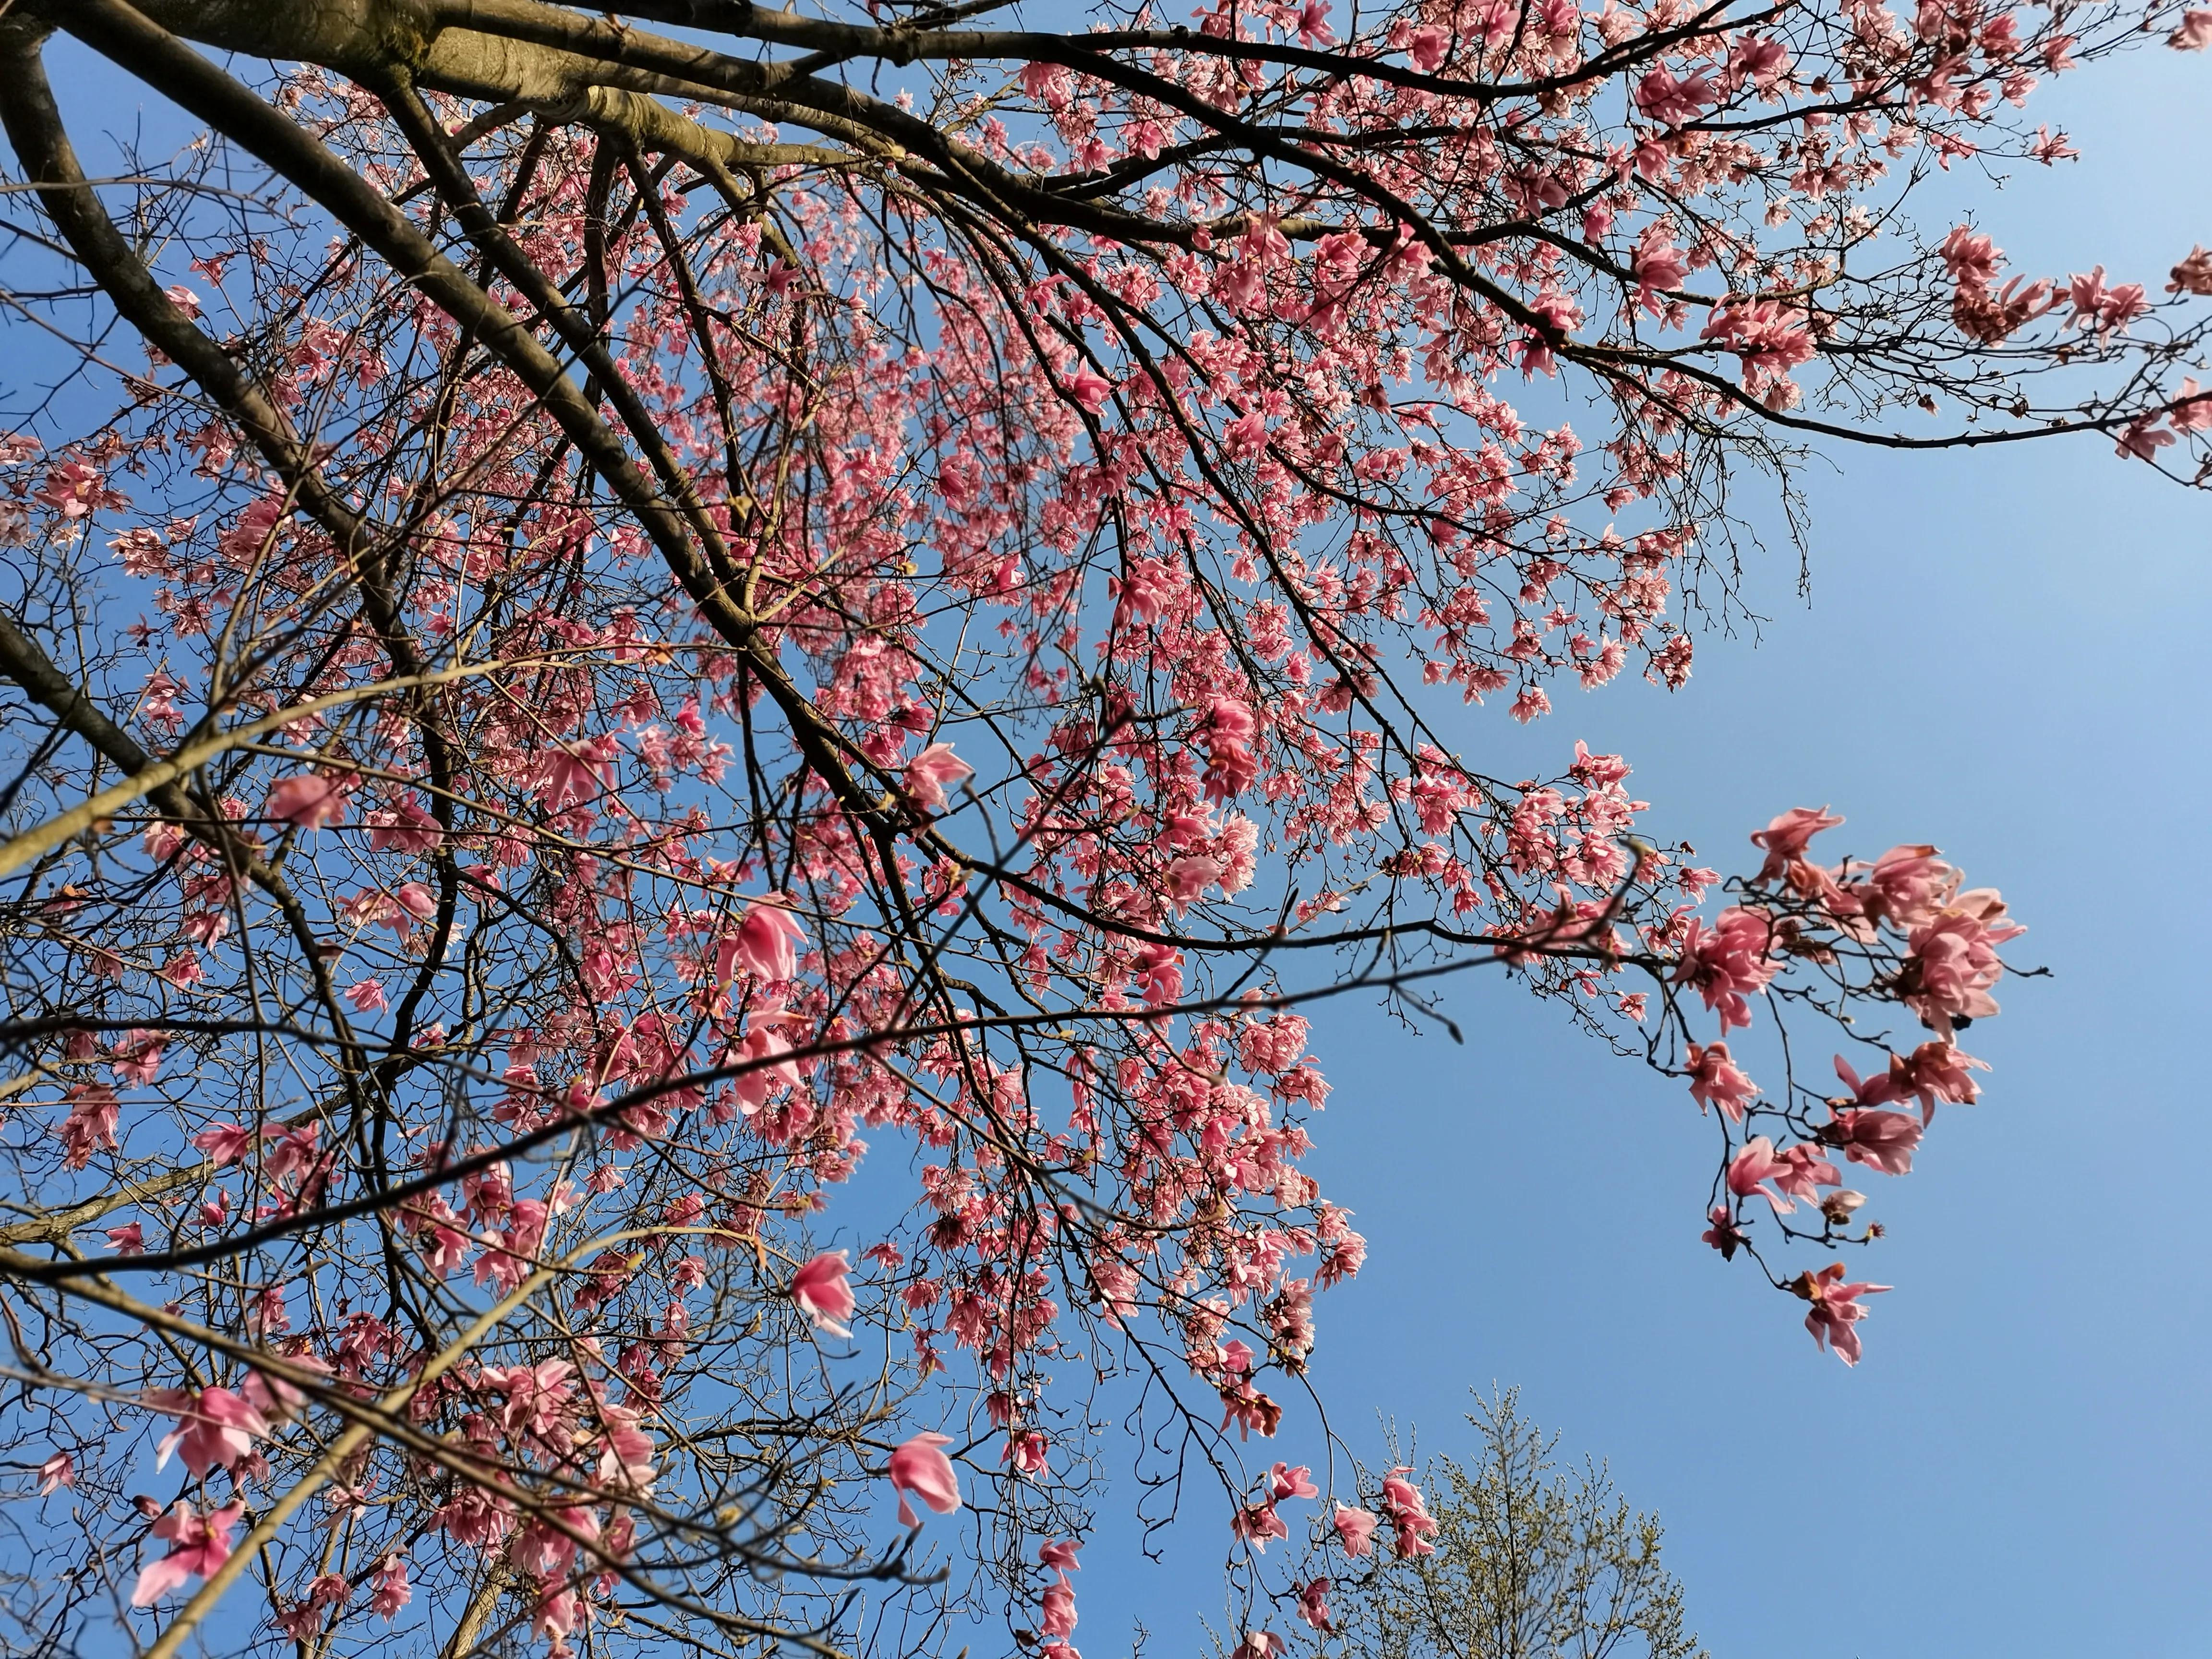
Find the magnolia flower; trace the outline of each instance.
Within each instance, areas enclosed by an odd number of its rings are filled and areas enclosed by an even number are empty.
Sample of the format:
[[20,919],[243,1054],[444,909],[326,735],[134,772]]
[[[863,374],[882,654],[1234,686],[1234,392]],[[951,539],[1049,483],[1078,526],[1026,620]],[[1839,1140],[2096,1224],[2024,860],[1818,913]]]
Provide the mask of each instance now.
[[195,1478],[204,1477],[213,1467],[228,1470],[251,1454],[254,1438],[267,1437],[271,1431],[266,1419],[249,1401],[223,1387],[212,1387],[197,1393],[170,1389],[155,1390],[147,1395],[145,1403],[157,1411],[179,1418],[180,1425],[161,1440],[155,1468],[163,1468],[172,1454],[181,1451],[183,1462]]
[[1845,822],[1842,816],[1830,814],[1825,805],[1822,809],[1794,808],[1772,819],[1765,830],[1752,833],[1749,840],[1765,852],[1765,860],[1754,879],[1764,884],[1783,877],[1791,863],[1800,860],[1813,835]]
[[1051,1638],[1064,1638],[1071,1635],[1078,1621],[1073,1588],[1063,1576],[1046,1588],[1042,1594],[1041,1629],[1043,1635]]
[[1724,1173],[1728,1189],[1741,1200],[1755,1195],[1765,1198],[1776,1214],[1789,1212],[1796,1207],[1791,1200],[1761,1184],[1769,1177],[1789,1173],[1790,1165],[1776,1155],[1772,1141],[1766,1136],[1753,1137],[1730,1160]]
[[231,1555],[231,1534],[244,1510],[243,1503],[237,1500],[204,1516],[181,1499],[152,1527],[152,1535],[171,1540],[168,1554],[143,1569],[132,1592],[131,1605],[146,1607],[194,1576],[204,1578],[220,1569]]
[[1741,1122],[1752,1097],[1759,1092],[1756,1085],[1735,1064],[1724,1042],[1704,1046],[1691,1044],[1686,1056],[1692,1083],[1691,1092],[1702,1111],[1709,1105],[1716,1105],[1733,1121]]
[[1040,1546],[1037,1559],[1046,1567],[1061,1572],[1080,1570],[1076,1558],[1080,1544],[1079,1540],[1071,1540],[1060,1541],[1048,1541]]
[[727,980],[734,963],[763,981],[789,981],[798,975],[797,947],[805,942],[805,932],[794,916],[777,902],[766,901],[751,903],[734,935],[726,936],[717,949],[716,979]]
[[1331,1613],[1326,1599],[1332,1588],[1332,1581],[1325,1577],[1312,1579],[1300,1589],[1297,1611],[1300,1617],[1316,1630],[1327,1631],[1331,1628]]
[[1365,1556],[1370,1550],[1372,1535],[1378,1524],[1378,1516],[1367,1510],[1339,1504],[1334,1511],[1334,1524],[1347,1554],[1356,1559]]
[[1862,1353],[1862,1343],[1855,1328],[1867,1310],[1857,1303],[1859,1297],[1887,1291],[1892,1287],[1865,1283],[1844,1283],[1845,1264],[1839,1261],[1817,1273],[1802,1273],[1788,1288],[1812,1304],[1805,1322],[1817,1346],[1827,1346],[1848,1365],[1856,1365]]
[[1386,1517],[1397,1533],[1394,1543],[1395,1553],[1401,1559],[1433,1554],[1433,1546],[1426,1542],[1426,1534],[1436,1532],[1438,1523],[1426,1513],[1423,1497],[1418,1487],[1402,1478],[1412,1471],[1403,1467],[1393,1470],[1382,1483],[1382,1499]]
[[289,822],[304,830],[316,830],[342,818],[346,786],[351,780],[346,777],[334,778],[319,774],[307,774],[284,779],[271,788],[264,806],[264,816]]
[[847,1279],[850,1270],[845,1249],[817,1255],[800,1267],[793,1279],[788,1292],[801,1311],[808,1315],[816,1328],[826,1330],[841,1338],[849,1338],[852,1333],[844,1322],[852,1317],[856,1302]]
[[377,1569],[370,1606],[372,1611],[388,1622],[411,1601],[411,1589],[405,1559],[397,1554],[386,1557]]
[[949,790],[973,775],[973,769],[957,757],[951,744],[940,742],[929,744],[908,764],[904,775],[905,791],[916,805],[928,811],[940,810],[947,804]]
[[1911,1173],[1912,1156],[1924,1133],[1922,1121],[1908,1113],[1884,1110],[1845,1110],[1833,1113],[1834,1120],[1822,1133],[1842,1147],[1847,1158],[1897,1176]]
[[62,1487],[73,1487],[76,1480],[72,1455],[65,1451],[57,1451],[42,1462],[37,1470],[41,1481],[37,1489],[37,1495],[44,1497]]
[[889,1478],[900,1494],[898,1514],[902,1524],[911,1527],[921,1523],[908,1500],[908,1496],[919,1497],[930,1510],[940,1515],[955,1512],[962,1506],[954,1466],[939,1448],[952,1443],[950,1437],[926,1430],[914,1436],[894,1450],[890,1460]]

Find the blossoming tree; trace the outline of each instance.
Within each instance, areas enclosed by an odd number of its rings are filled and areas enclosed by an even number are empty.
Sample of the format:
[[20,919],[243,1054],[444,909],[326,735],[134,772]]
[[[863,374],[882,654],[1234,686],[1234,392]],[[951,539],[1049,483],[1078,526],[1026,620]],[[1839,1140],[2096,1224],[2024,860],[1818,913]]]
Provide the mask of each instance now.
[[[814,1650],[927,1647],[973,1567],[1011,1591],[1030,1646],[1072,1659],[1078,1545],[1127,1419],[1145,1490],[1221,1516],[1250,1659],[1329,1628],[1326,1585],[1378,1547],[1417,1556],[1437,1527],[1403,1470],[1364,1492],[1300,1395],[1321,1291],[1359,1271],[1362,1238],[1299,1166],[1328,1087],[1309,1050],[1309,1002],[1354,990],[1427,1018],[1444,976],[1491,969],[1670,1074],[1723,1135],[1705,1239],[1801,1299],[1814,1339],[1855,1363],[1868,1285],[1834,1258],[1872,1236],[1845,1176],[1906,1173],[1938,1109],[1978,1094],[1961,1029],[1996,1012],[2006,910],[1923,845],[1816,862],[1828,812],[1790,809],[1753,836],[1764,861],[1729,884],[1638,829],[1626,761],[1572,745],[1550,781],[1492,777],[1453,745],[1459,702],[1540,720],[1560,683],[1689,675],[1694,610],[1731,603],[1735,477],[1822,438],[1933,449],[2085,433],[2185,482],[2212,467],[2212,395],[2199,391],[2212,255],[2179,245],[2169,281],[2012,272],[1988,232],[1910,215],[1929,169],[2066,158],[2067,139],[2018,115],[2038,81],[2143,40],[2212,44],[2212,11],[2002,0],[1406,0],[1368,12],[1264,0],[995,27],[994,3],[770,11],[736,0],[658,0],[611,16],[538,0],[19,0],[0,19],[11,343],[52,393],[15,399],[0,446],[0,675],[5,678],[4,1433],[23,1471],[5,1604],[27,1647],[124,1619],[150,1651]],[[78,150],[118,95],[181,110],[201,136],[167,158]]]

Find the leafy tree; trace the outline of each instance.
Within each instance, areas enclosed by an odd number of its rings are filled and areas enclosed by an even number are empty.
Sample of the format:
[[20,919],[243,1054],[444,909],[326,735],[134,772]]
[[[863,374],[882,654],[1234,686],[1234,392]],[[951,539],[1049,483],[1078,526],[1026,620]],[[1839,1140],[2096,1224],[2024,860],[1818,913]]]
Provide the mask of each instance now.
[[[1826,812],[1784,811],[1730,886],[1648,823],[1624,758],[1561,744],[1548,778],[1468,755],[1462,704],[1498,698],[1523,723],[1632,669],[1678,686],[1754,546],[1740,485],[1817,439],[1922,449],[2086,435],[2186,481],[2206,460],[2209,254],[2179,246],[2168,283],[2009,273],[1990,233],[1915,213],[1929,169],[2062,161],[2067,140],[2018,114],[2039,79],[2146,44],[2208,45],[2212,11],[2046,0],[1879,0],[1209,2],[1191,21],[1112,9],[999,27],[995,5],[653,0],[608,14],[539,0],[17,0],[0,12],[10,380],[0,452],[2,1079],[0,1434],[24,1473],[0,1604],[18,1649],[105,1648],[119,1619],[149,1653],[927,1651],[972,1585],[1057,1658],[1070,1644],[1077,1539],[1129,1461],[1148,1522],[1192,1505],[1234,1540],[1230,1583],[1264,1653],[1301,1598],[1340,1529],[1295,1505],[1335,1498],[1415,1554],[1425,1518],[1407,1491],[1322,1491],[1341,1452],[1303,1400],[1320,1293],[1358,1273],[1365,1243],[1301,1165],[1327,1086],[1308,1014],[1348,992],[1437,1021],[1446,977],[1490,971],[1686,1084],[1717,1152],[1706,1239],[1800,1301],[1814,1336],[1854,1363],[1869,1286],[1827,1257],[1871,1237],[1844,1172],[1906,1172],[1936,1107],[1978,1092],[1958,1031],[1995,1012],[2014,922],[1927,846],[1816,864]],[[173,154],[87,137],[151,100],[195,129]]]
[[1382,1559],[1371,1573],[1343,1581],[1333,1599],[1344,1651],[1385,1659],[1705,1659],[1694,1635],[1685,1632],[1682,1586],[1661,1562],[1662,1529],[1656,1515],[1633,1511],[1601,1464],[1562,1467],[1554,1457],[1557,1443],[1520,1413],[1516,1390],[1481,1400],[1468,1420],[1480,1436],[1481,1452],[1471,1468],[1444,1455],[1429,1462],[1423,1477],[1437,1530],[1429,1538],[1434,1553]]

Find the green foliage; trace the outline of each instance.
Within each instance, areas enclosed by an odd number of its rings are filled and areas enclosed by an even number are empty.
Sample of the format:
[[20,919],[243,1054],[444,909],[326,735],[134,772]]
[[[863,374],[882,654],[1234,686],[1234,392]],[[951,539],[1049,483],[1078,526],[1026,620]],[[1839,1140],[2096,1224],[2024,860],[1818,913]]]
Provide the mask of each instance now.
[[1469,1468],[1445,1455],[1430,1461],[1420,1477],[1437,1523],[1434,1555],[1401,1560],[1387,1553],[1371,1574],[1340,1582],[1332,1598],[1346,1650],[1364,1659],[1706,1659],[1693,1634],[1685,1632],[1682,1586],[1661,1562],[1662,1529],[1656,1516],[1632,1511],[1601,1463],[1562,1468],[1554,1458],[1557,1442],[1519,1413],[1516,1390],[1481,1399],[1468,1419],[1482,1437],[1481,1456]]

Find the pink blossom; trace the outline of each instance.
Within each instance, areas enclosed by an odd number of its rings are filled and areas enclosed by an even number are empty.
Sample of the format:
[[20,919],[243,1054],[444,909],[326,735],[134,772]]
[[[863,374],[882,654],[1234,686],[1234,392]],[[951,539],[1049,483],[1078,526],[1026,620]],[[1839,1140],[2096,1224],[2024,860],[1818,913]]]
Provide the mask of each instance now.
[[40,1464],[37,1471],[40,1482],[37,1489],[37,1496],[47,1496],[58,1488],[75,1486],[75,1474],[73,1458],[67,1451],[56,1451]]
[[388,1622],[412,1600],[406,1561],[402,1556],[392,1554],[386,1557],[378,1565],[370,1606],[371,1611]]
[[388,1005],[386,991],[380,981],[371,976],[362,979],[346,989],[343,994],[357,1013],[366,1014],[384,1010]]
[[1101,410],[1114,390],[1114,384],[1087,367],[1082,367],[1068,378],[1067,385],[1070,394],[1085,410],[1095,414]]
[[1076,1554],[1081,1547],[1079,1540],[1046,1541],[1039,1548],[1038,1559],[1046,1568],[1062,1572],[1080,1570]]
[[1703,1046],[1690,1044],[1686,1058],[1692,1081],[1691,1093],[1703,1111],[1708,1105],[1716,1105],[1733,1121],[1741,1121],[1753,1096],[1759,1092],[1756,1085],[1734,1063],[1725,1042]]
[[1285,1644],[1282,1638],[1269,1632],[1248,1630],[1238,1646],[1231,1651],[1229,1659],[1280,1659],[1285,1650]]
[[[2166,292],[2185,293],[2200,296],[2212,296],[2212,253],[2201,246],[2193,246],[2191,254],[2172,268]],[[2212,9],[2191,15],[2212,20]],[[2194,380],[2184,383],[2193,392]]]
[[921,1524],[908,1501],[908,1495],[919,1497],[930,1510],[940,1515],[957,1511],[961,1504],[955,1469],[940,1448],[951,1443],[951,1437],[927,1430],[914,1436],[894,1450],[890,1460],[889,1478],[900,1494],[898,1513],[902,1525],[911,1526]]
[[1307,1583],[1300,1589],[1297,1610],[1300,1617],[1313,1628],[1325,1632],[1332,1629],[1331,1615],[1327,1598],[1332,1589],[1332,1580],[1321,1576]]
[[1863,1106],[1891,1104],[1903,1097],[1897,1085],[1895,1073],[1899,1061],[1896,1056],[1891,1055],[1889,1069],[1863,1079],[1842,1055],[1835,1055],[1834,1066],[1839,1078],[1851,1091],[1856,1103]]
[[[436,913],[438,903],[436,897],[424,884],[414,880],[400,884],[394,896],[400,908],[416,921],[427,921]],[[400,926],[395,923],[395,931],[401,931]]]
[[1231,1522],[1233,1536],[1250,1544],[1255,1551],[1264,1553],[1268,1540],[1278,1539],[1288,1540],[1290,1534],[1287,1526],[1271,1501],[1239,1506],[1232,1514]]
[[1433,1546],[1426,1542],[1426,1535],[1437,1530],[1437,1523],[1425,1510],[1424,1498],[1419,1488],[1403,1478],[1412,1471],[1404,1466],[1395,1469],[1382,1481],[1382,1499],[1385,1517],[1395,1530],[1395,1552],[1401,1559],[1433,1554]]
[[165,1389],[148,1394],[144,1402],[153,1409],[179,1419],[179,1425],[159,1443],[156,1468],[163,1468],[173,1452],[181,1452],[183,1462],[195,1478],[203,1477],[213,1468],[228,1470],[252,1452],[253,1439],[269,1436],[270,1424],[248,1401],[225,1388],[213,1386],[197,1394]]
[[314,773],[293,776],[279,782],[270,789],[264,811],[265,817],[287,821],[306,830],[315,830],[342,820],[347,787],[353,780]]
[[1908,1113],[1871,1109],[1848,1109],[1834,1113],[1834,1121],[1822,1131],[1822,1136],[1841,1147],[1850,1160],[1869,1165],[1894,1176],[1911,1173],[1912,1156],[1923,1134],[1923,1121]]
[[2212,9],[2191,9],[2184,12],[2181,22],[2167,38],[2166,44],[2176,50],[2189,51],[2202,51],[2212,46]]
[[1367,1555],[1372,1547],[1371,1538],[1378,1524],[1378,1516],[1370,1510],[1339,1504],[1334,1510],[1334,1525],[1347,1554],[1356,1559]]
[[773,900],[750,903],[735,934],[725,935],[717,946],[716,979],[726,981],[734,966],[742,966],[749,974],[766,982],[787,981],[798,974],[798,949],[805,940],[805,930],[789,910]]
[[1674,980],[1697,988],[1707,1008],[1718,1011],[1723,1036],[1731,1027],[1748,1027],[1752,1019],[1746,995],[1763,990],[1779,970],[1780,963],[1771,957],[1771,919],[1763,911],[1733,906],[1720,914],[1711,931],[1705,929],[1699,918],[1690,919]]
[[908,795],[920,806],[927,811],[941,810],[947,803],[949,790],[973,775],[973,769],[957,757],[951,744],[940,742],[930,744],[907,767],[903,781]]
[[1291,1467],[1280,1462],[1272,1464],[1270,1476],[1272,1498],[1277,1502],[1295,1498],[1309,1498],[1319,1497],[1319,1491],[1310,1479],[1310,1469],[1305,1466]]
[[106,1230],[108,1248],[125,1256],[143,1254],[143,1223],[133,1222]]
[[1653,120],[1668,125],[1678,125],[1695,118],[1704,107],[1717,101],[1718,94],[1702,71],[1679,81],[1668,70],[1660,66],[1646,72],[1635,88],[1634,100],[1637,107]]
[[1073,1588],[1063,1576],[1044,1589],[1042,1599],[1041,1633],[1048,1638],[1064,1638],[1072,1634],[1078,1621]]
[[2108,288],[2104,281],[2104,267],[2100,264],[2088,275],[2075,274],[2069,277],[2068,299],[2075,308],[2074,325],[2087,329],[2093,328],[2101,336],[2124,330],[2130,323],[2149,309],[2149,302],[2142,284],[2130,283]]
[[1777,1215],[1795,1210],[1795,1205],[1790,1199],[1761,1184],[1770,1177],[1790,1173],[1790,1164],[1776,1156],[1773,1142],[1767,1136],[1753,1137],[1730,1160],[1724,1173],[1727,1188],[1740,1200],[1755,1195],[1765,1198]]
[[1448,32],[1437,25],[1429,24],[1414,29],[1408,39],[1407,50],[1414,67],[1424,74],[1434,74],[1445,60],[1449,41]]
[[1802,860],[1812,836],[1844,823],[1842,815],[1832,815],[1824,805],[1821,809],[1794,808],[1775,817],[1764,830],[1752,833],[1751,842],[1765,851],[1765,861],[1754,879],[1764,884],[1783,877],[1790,864]]
[[1955,896],[1941,911],[1909,935],[1910,954],[1900,978],[1900,1000],[1947,1039],[1952,1036],[1955,1023],[1997,1014],[2000,1006],[1989,992],[2006,971],[1996,947],[2025,933],[2024,927],[2004,921],[2006,908],[1995,889],[1978,889]]
[[1932,1123],[1936,1101],[1971,1104],[1978,1099],[1978,1088],[1969,1072],[1990,1069],[1985,1062],[1966,1054],[1948,1042],[1933,1041],[1918,1045],[1909,1057],[1892,1056],[1891,1069],[1896,1099],[1916,1095],[1921,1103],[1923,1124]]
[[1778,1156],[1783,1167],[1773,1176],[1779,1191],[1811,1201],[1819,1201],[1819,1188],[1839,1186],[1842,1176],[1836,1166],[1814,1146],[1800,1144],[1783,1149]]
[[192,1138],[191,1146],[205,1153],[216,1167],[221,1168],[238,1160],[252,1147],[258,1137],[255,1132],[229,1121],[221,1121]]
[[1812,1304],[1806,1318],[1806,1327],[1819,1346],[1826,1345],[1848,1365],[1855,1365],[1862,1355],[1862,1343],[1855,1326],[1866,1314],[1857,1297],[1888,1291],[1892,1287],[1868,1283],[1844,1283],[1845,1266],[1840,1260],[1817,1273],[1802,1273],[1789,1288]]
[[167,1555],[143,1568],[132,1591],[132,1606],[149,1607],[192,1577],[207,1577],[221,1568],[231,1555],[231,1535],[245,1508],[239,1499],[204,1516],[181,1499],[152,1527],[152,1535],[171,1540]]
[[856,1304],[847,1277],[850,1271],[845,1249],[816,1255],[797,1271],[788,1291],[794,1303],[811,1318],[815,1327],[841,1338],[849,1338],[852,1333],[844,1322],[852,1317]]
[[1690,274],[1686,254],[1674,244],[1671,227],[1663,221],[1649,224],[1639,236],[1632,269],[1639,288],[1639,303],[1656,314],[1666,307],[1659,291],[1679,289]]
[[1709,1227],[1701,1236],[1701,1241],[1717,1249],[1726,1261],[1731,1260],[1735,1250],[1748,1243],[1748,1236],[1735,1223],[1729,1206],[1717,1204],[1708,1212]]

